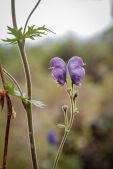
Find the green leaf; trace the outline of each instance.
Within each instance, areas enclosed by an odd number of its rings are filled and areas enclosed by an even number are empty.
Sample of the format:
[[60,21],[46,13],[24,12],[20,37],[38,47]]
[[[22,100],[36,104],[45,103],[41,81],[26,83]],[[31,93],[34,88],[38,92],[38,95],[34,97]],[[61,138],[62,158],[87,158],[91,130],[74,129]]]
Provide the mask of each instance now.
[[66,126],[62,124],[61,124],[56,125],[60,128],[65,128]]
[[24,34],[25,38],[29,38],[33,40],[34,40],[35,37],[42,37],[42,35],[46,35],[46,31],[47,32],[55,33],[50,30],[51,29],[45,28],[45,26],[40,27],[36,28],[33,28],[36,26],[32,25],[34,26],[28,26],[28,30],[25,34],[25,36]]
[[63,124],[58,124],[57,126],[60,128],[64,128],[65,130],[65,132],[69,132],[69,131],[65,125]]
[[22,32],[22,28],[19,28],[17,31],[16,28],[7,27],[9,32],[7,33],[12,35],[15,37],[13,38],[8,38],[4,40],[3,38],[4,43],[5,42],[7,42],[11,44],[15,44],[19,41],[23,41],[25,38],[25,37]]
[[34,24],[33,26],[28,26],[28,30],[24,35],[22,32],[22,28],[19,28],[17,31],[16,28],[12,28],[8,26],[8,28],[7,26],[9,32],[7,33],[12,35],[14,36],[13,38],[1,39],[5,42],[8,42],[10,44],[17,44],[18,41],[22,41],[21,42],[26,38],[28,38],[32,40],[35,40],[35,37],[42,37],[42,35],[46,35],[46,32],[55,33],[53,32],[49,29],[44,26],[36,28],[35,28]]
[[17,43],[17,39],[15,38],[12,39],[8,38],[6,40],[2,39],[2,41],[7,42],[10,44],[16,44]]
[[14,93],[14,85],[11,86],[11,87],[6,83],[5,82],[5,87],[10,95],[13,95]]
[[10,86],[6,83],[5,85],[6,89],[10,95],[18,97],[22,100],[24,101],[28,98],[26,98],[26,94],[24,92],[22,97],[22,95],[21,95],[19,91],[15,90],[14,85]]
[[10,86],[6,83],[5,85],[6,89],[10,95],[15,96],[19,98],[23,101],[25,102],[29,102],[34,105],[41,108],[45,106],[45,103],[44,105],[41,101],[33,100],[28,100],[27,96],[26,98],[26,93],[21,93],[24,95],[22,96],[19,91],[15,90],[14,85]]

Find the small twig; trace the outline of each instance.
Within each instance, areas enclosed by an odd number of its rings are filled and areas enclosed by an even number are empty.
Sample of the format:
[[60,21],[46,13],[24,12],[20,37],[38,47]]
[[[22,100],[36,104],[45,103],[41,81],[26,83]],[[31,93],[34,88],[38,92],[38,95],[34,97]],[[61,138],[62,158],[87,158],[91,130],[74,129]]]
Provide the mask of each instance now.
[[[2,169],[5,169],[6,167],[7,156],[8,148],[9,133],[10,128],[10,124],[12,112],[12,104],[9,96],[7,92],[6,91],[6,95],[4,96],[6,96],[7,106],[7,121],[5,135],[4,151],[3,158]],[[5,80],[2,67],[1,62],[0,65],[0,73],[1,77],[4,90],[6,90],[5,85]]]
[[24,28],[23,34],[25,34],[26,28],[29,20],[31,16],[35,10],[38,6],[41,1],[42,0],[39,0],[34,7],[30,13],[26,21]]

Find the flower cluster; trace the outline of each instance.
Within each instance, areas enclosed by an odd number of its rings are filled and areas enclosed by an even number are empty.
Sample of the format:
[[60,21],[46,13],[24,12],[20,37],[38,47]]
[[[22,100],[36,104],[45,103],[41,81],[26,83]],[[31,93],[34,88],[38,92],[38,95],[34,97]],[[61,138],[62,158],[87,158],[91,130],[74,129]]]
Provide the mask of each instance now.
[[[85,65],[83,61],[80,57],[76,56],[72,57],[68,62],[68,69],[71,80],[76,86],[80,86],[84,76],[85,76],[85,69],[81,66],[84,66]],[[55,81],[56,82],[60,84],[61,86],[64,85],[65,81],[66,83],[66,75],[67,73],[66,68],[66,64],[62,59],[58,57],[55,57],[51,59],[50,62],[50,67],[52,70],[52,77]]]

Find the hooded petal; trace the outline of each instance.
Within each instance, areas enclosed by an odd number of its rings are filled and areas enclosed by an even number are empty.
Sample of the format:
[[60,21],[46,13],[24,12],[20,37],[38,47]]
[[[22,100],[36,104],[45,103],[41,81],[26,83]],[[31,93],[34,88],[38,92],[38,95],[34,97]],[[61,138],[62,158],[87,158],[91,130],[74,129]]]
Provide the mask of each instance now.
[[60,58],[59,57],[55,57],[51,59],[50,62],[50,68],[52,69],[57,68],[61,68],[65,70],[66,70],[66,65],[64,61]]
[[66,71],[60,68],[54,68],[52,71],[52,77],[55,81],[56,82],[60,84],[60,85],[64,85],[64,84],[66,81]]
[[75,56],[71,58],[68,63],[68,69],[75,69],[76,67],[85,65],[85,64],[82,59],[78,56]]

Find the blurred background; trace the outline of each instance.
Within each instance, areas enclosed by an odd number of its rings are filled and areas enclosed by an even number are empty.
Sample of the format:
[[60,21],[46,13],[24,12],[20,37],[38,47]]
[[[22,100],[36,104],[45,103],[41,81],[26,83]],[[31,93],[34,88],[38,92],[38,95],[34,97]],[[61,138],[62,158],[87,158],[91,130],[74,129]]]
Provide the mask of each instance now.
[[[77,99],[77,106],[80,113],[76,116],[72,130],[65,144],[62,155],[58,164],[58,169],[113,169],[113,36],[112,7],[113,1],[107,0],[65,0],[60,1],[50,0],[49,1],[43,0],[40,5],[30,20],[29,25],[33,25],[40,26],[44,25],[56,33],[55,35],[50,34],[44,37],[39,38],[35,41],[27,41],[26,48],[32,75],[33,89],[33,99],[39,100],[46,104],[46,107],[41,109],[33,106],[33,118],[37,151],[39,161],[40,169],[48,169],[52,168],[53,162],[60,142],[64,132],[63,129],[58,128],[57,124],[65,122],[64,121],[63,113],[61,107],[66,103],[70,109],[69,100],[64,87],[58,87],[51,77],[51,72],[48,68],[50,59],[57,56],[63,58],[67,62],[73,56],[81,56],[85,62],[86,76],[83,81],[82,86],[79,90],[79,96]],[[8,169],[32,169],[29,145],[26,113],[23,108],[21,102],[18,98],[11,97],[16,113],[16,119],[11,121],[7,166]],[[4,43],[0,40],[0,60],[3,66],[8,72],[12,74],[19,83],[25,93],[25,78],[23,72],[23,68],[21,64],[21,59],[16,45],[12,46]],[[10,37],[7,33],[7,25],[12,27],[10,5],[10,1],[2,0],[0,7],[0,39],[5,39],[6,37]],[[25,0],[24,2],[20,1],[16,1],[17,19],[19,27],[23,26],[27,16],[36,2],[36,0]],[[2,163],[2,159],[6,120],[6,108],[0,114],[0,164]],[[53,141],[48,140],[48,133],[52,133]],[[7,83],[12,84],[10,80],[6,77]],[[1,80],[0,82],[0,89],[1,87]]]

